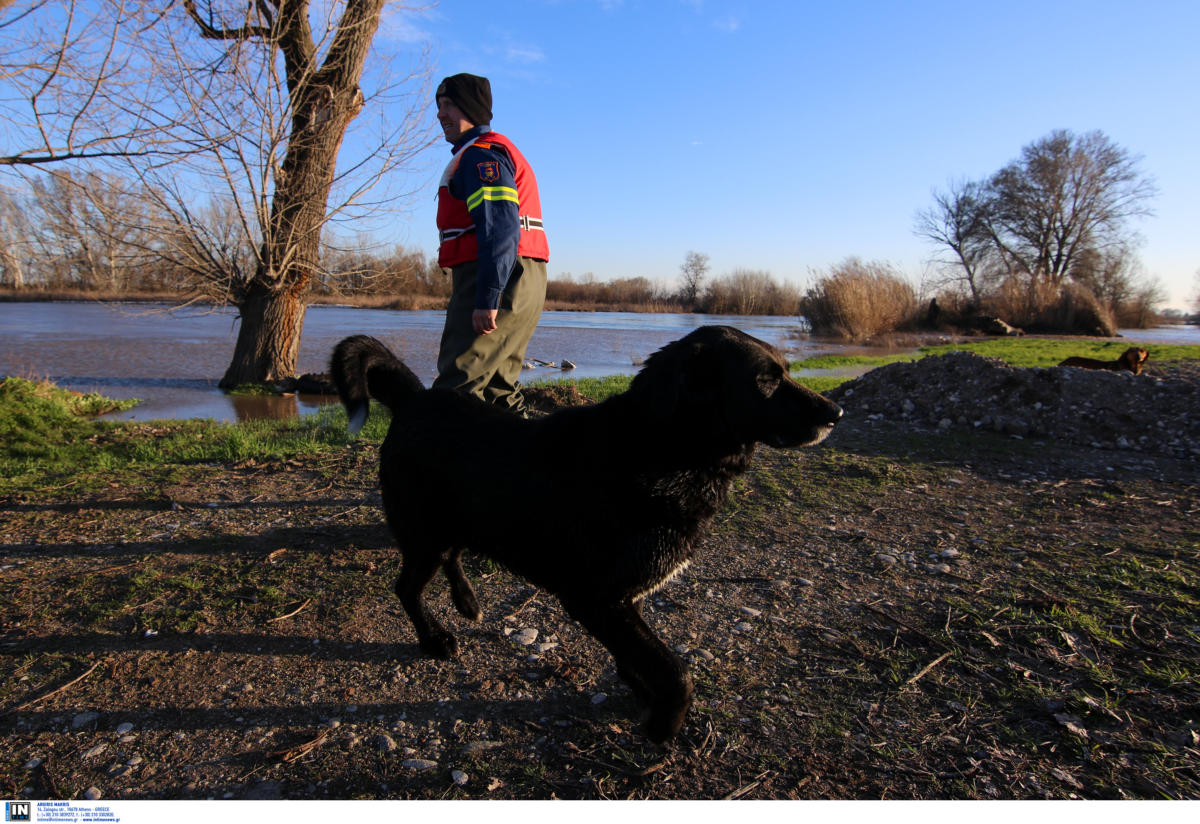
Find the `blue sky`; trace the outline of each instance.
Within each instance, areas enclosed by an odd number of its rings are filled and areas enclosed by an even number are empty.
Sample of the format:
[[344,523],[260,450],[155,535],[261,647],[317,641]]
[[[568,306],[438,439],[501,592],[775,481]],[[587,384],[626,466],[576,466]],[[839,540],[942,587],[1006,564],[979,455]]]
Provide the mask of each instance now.
[[[951,178],[984,178],[1018,156],[1022,147],[1058,128],[1081,133],[1097,129],[1137,156],[1159,188],[1152,217],[1137,221],[1145,272],[1161,281],[1171,305],[1184,307],[1195,294],[1200,260],[1200,55],[1200,4],[1192,0],[1048,0],[1003,2],[742,2],[719,0],[526,0],[519,2],[446,0],[423,13],[392,13],[375,46],[400,58],[424,38],[433,46],[435,79],[462,71],[487,75],[494,90],[494,127],[516,141],[538,174],[551,250],[550,277],[591,272],[600,280],[636,276],[671,281],[689,249],[709,254],[714,277],[746,267],[804,286],[816,271],[851,256],[891,262],[917,283],[934,248],[913,235],[914,217]],[[442,143],[427,155],[422,193],[377,238],[433,251],[433,190],[447,151]]]

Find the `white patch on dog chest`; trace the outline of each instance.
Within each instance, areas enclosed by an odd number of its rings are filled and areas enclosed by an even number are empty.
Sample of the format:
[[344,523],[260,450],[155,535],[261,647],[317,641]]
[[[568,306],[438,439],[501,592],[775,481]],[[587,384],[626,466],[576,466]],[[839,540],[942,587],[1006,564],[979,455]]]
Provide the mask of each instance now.
[[658,591],[682,572],[690,563],[690,558],[685,558],[677,564],[655,583],[644,590],[636,594],[633,599],[635,601],[642,599]]

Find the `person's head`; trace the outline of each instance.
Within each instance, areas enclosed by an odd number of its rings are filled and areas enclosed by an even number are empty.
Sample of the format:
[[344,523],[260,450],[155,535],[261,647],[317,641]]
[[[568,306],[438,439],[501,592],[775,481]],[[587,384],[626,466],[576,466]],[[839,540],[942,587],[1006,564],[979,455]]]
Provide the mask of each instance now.
[[439,85],[435,95],[437,118],[448,142],[456,143],[465,132],[476,126],[490,124],[492,116],[491,108],[492,102],[490,83],[487,78],[464,73],[446,77]]

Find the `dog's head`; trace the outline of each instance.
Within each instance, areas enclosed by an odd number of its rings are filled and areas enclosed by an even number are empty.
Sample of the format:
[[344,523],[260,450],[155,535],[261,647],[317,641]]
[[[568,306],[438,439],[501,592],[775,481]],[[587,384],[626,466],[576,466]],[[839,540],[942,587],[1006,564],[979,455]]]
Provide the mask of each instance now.
[[1138,347],[1130,347],[1117,359],[1121,366],[1136,375],[1141,373],[1143,368],[1144,363],[1148,360],[1149,354],[1146,349]]
[[775,347],[728,326],[705,326],[655,352],[632,383],[630,391],[644,393],[650,398],[653,411],[661,418],[700,427],[715,437],[726,436],[743,445],[759,442],[780,448],[814,444],[826,438],[842,415],[842,408],[791,379],[787,362]]

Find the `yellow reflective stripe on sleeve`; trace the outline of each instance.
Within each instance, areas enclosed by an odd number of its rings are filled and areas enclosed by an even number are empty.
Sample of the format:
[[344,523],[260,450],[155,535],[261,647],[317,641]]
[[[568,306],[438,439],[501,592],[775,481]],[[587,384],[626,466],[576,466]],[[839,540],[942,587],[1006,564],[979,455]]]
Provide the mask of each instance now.
[[510,201],[519,205],[518,191],[510,187],[482,187],[468,197],[466,202],[468,210],[475,210],[484,200],[499,201]]

